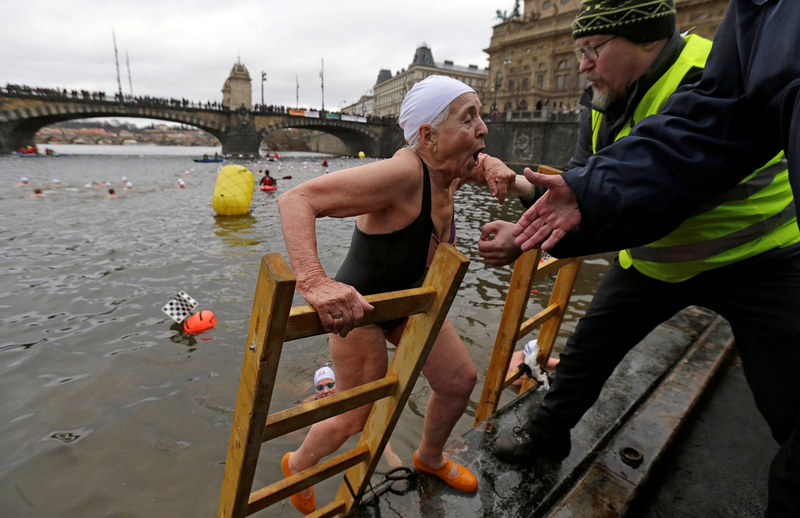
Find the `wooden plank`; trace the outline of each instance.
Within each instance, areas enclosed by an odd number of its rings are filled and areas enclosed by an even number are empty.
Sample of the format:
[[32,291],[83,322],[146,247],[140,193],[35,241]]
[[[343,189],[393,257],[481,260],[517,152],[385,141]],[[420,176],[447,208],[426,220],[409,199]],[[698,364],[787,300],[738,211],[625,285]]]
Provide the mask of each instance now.
[[250,494],[247,509],[247,515],[257,512],[304,489],[323,481],[350,467],[362,462],[369,457],[369,449],[367,445],[359,444],[355,448],[319,464],[311,467]]
[[[355,465],[348,470],[346,475],[356,495],[363,495],[382,453],[400,416],[443,323],[462,280],[468,268],[469,260],[449,244],[442,244],[438,248],[423,285],[436,287],[436,298],[427,312],[411,316],[406,326],[387,374],[397,376],[398,384],[394,394],[375,403],[360,437],[359,444],[369,446],[370,456],[363,462]],[[353,504],[354,498],[344,480],[335,498],[345,500],[348,511]]]
[[519,331],[519,323],[524,315],[534,277],[534,271],[539,262],[541,251],[537,249],[526,252],[517,259],[512,275],[492,355],[481,395],[474,419],[474,426],[491,416],[496,410],[502,388]]
[[[374,310],[364,316],[358,327],[391,320],[424,312],[429,308],[435,296],[435,289],[429,286],[393,292],[376,294],[365,296],[366,300],[374,306]],[[310,305],[293,307],[290,314],[285,337],[285,342],[326,333],[322,326],[316,310]]]
[[548,275],[557,271],[571,262],[576,260],[573,258],[560,259],[552,258],[538,265],[534,278],[536,281],[540,280]]
[[338,499],[333,502],[321,508],[306,516],[309,518],[331,518],[338,515],[342,513],[346,510],[346,505],[344,501],[340,499]]
[[558,310],[559,308],[557,304],[552,304],[529,319],[522,324],[514,341],[518,341],[523,337],[530,333],[534,329],[538,328],[539,326],[553,318],[557,318],[559,313]]
[[290,269],[280,254],[273,253],[262,257],[248,332],[237,398],[217,516],[221,518],[241,518],[246,515],[248,495],[251,489],[261,444],[261,434],[266,422],[285,331],[296,281]]
[[272,414],[268,417],[262,440],[266,441],[331,417],[374,402],[391,394],[394,390],[398,381],[395,376],[390,376],[315,401],[311,401],[283,411]]
[[[560,270],[554,286],[548,306],[556,305],[558,309],[557,318],[550,319],[542,325],[538,338],[539,354],[537,358],[537,362],[541,369],[545,369],[571,296],[572,288],[584,258],[580,257],[574,259]],[[532,379],[526,378],[521,386],[520,394],[532,387],[534,383]]]
[[544,165],[540,165],[538,168],[537,172],[541,174],[552,175],[556,175],[561,174],[564,172],[562,171],[557,169],[549,166]]
[[514,368],[506,377],[501,387],[501,391],[504,390],[513,384],[523,373],[519,368]]
[[[606,518],[627,516],[631,506],[657,467],[658,461],[662,459],[716,373],[729,355],[733,354],[733,339],[725,345],[706,340],[710,331],[721,323],[721,317],[717,316],[715,320],[689,350],[631,419],[627,421],[582,477],[550,514],[554,518],[573,518],[579,516]],[[622,451],[630,451],[639,456],[640,462],[632,466],[623,460]]]

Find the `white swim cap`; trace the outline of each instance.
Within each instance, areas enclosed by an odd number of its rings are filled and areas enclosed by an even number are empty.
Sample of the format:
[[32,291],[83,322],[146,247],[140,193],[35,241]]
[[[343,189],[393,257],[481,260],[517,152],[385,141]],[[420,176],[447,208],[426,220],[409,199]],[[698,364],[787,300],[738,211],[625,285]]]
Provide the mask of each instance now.
[[60,180],[56,179],[53,179],[52,183],[55,184],[59,184],[61,183]]
[[335,376],[333,371],[330,367],[326,366],[317,370],[314,376],[314,385],[317,385],[321,379],[329,378],[335,381]]
[[127,180],[127,179],[124,175],[121,179],[121,181],[126,182]]
[[530,355],[535,351],[538,351],[538,343],[537,339],[533,339],[527,343],[526,344],[524,348],[524,354],[526,357]]
[[126,188],[130,188],[134,186],[133,185],[131,182],[127,182],[126,184]]
[[20,181],[23,183],[26,183],[30,180],[26,177],[21,177]]
[[110,187],[111,186],[110,182],[105,182],[105,184],[103,184],[107,187]]
[[437,75],[432,75],[420,82],[415,84],[408,93],[402,103],[398,120],[400,126],[404,131],[404,138],[408,144],[413,145],[419,140],[419,129],[422,124],[430,124],[451,103],[460,96],[466,93],[475,93],[475,90],[462,82],[447,76]]
[[178,183],[183,185],[184,184],[186,183],[181,179],[178,179],[177,181]]

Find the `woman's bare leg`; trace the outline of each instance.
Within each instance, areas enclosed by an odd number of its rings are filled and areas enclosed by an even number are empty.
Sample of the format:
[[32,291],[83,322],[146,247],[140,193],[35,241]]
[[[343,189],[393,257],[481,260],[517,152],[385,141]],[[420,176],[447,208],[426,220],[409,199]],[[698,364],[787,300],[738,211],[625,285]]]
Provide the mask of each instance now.
[[[336,382],[336,391],[340,392],[385,377],[388,366],[388,357],[383,332],[379,326],[371,325],[355,329],[345,338],[332,334],[328,335]],[[362,430],[371,409],[370,404],[314,424],[299,449],[289,457],[290,472],[295,473],[317,464],[323,458],[335,452],[348,438]],[[312,492],[310,488],[301,492],[302,496],[307,496]]]
[[[418,460],[430,468],[441,469],[447,462],[442,453],[451,432],[466,408],[477,379],[477,372],[472,360],[449,318],[446,318],[422,371],[434,393],[428,402],[421,443],[417,455]],[[457,476],[458,468],[454,465],[448,476]]]

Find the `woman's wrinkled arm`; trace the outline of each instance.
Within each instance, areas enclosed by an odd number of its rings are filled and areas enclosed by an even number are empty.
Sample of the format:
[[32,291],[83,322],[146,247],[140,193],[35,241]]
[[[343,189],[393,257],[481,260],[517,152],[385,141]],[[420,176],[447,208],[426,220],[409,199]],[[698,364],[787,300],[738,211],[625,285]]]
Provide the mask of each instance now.
[[278,201],[282,229],[290,263],[297,279],[296,289],[318,312],[321,322],[326,331],[345,336],[360,322],[366,312],[372,311],[372,307],[355,288],[335,281],[326,275],[318,256],[315,224],[319,217],[350,217],[377,211],[397,201],[399,192],[403,192],[403,185],[410,176],[403,168],[408,166],[407,161],[391,159],[378,163],[329,174],[303,183],[283,194]]

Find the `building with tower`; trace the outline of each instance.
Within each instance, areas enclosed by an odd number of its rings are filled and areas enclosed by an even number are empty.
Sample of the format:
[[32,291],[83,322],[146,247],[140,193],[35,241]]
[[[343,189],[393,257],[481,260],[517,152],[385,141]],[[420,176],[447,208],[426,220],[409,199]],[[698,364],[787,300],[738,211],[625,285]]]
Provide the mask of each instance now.
[[431,75],[445,75],[459,80],[472,87],[478,94],[481,100],[485,104],[484,96],[486,92],[488,72],[486,68],[481,69],[477,65],[459,66],[448,60],[438,63],[434,61],[431,49],[424,42],[416,51],[412,62],[407,69],[402,69],[393,76],[389,70],[381,70],[373,90],[373,115],[393,117],[398,116],[403,99],[412,86]]
[[252,91],[251,78],[247,69],[238,58],[236,65],[235,63],[222,89],[223,97],[222,105],[233,110],[239,109],[243,106],[248,110],[252,110]]

